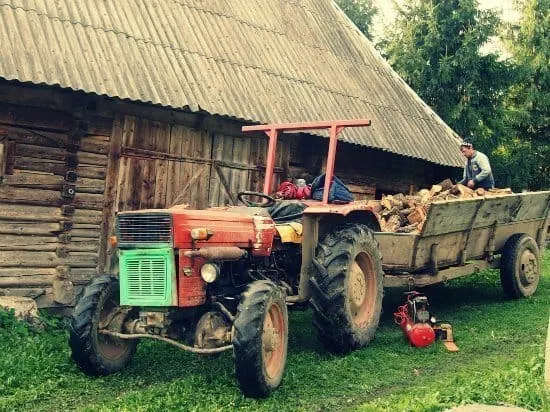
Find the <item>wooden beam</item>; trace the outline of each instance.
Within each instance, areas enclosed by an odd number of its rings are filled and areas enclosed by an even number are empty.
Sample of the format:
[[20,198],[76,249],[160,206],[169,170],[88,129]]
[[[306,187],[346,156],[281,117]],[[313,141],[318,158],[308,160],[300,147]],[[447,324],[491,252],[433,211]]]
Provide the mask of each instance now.
[[233,205],[237,205],[237,203],[233,193],[232,193],[229,185],[218,162],[217,161],[214,165],[215,169],[226,192],[229,197],[230,198]]
[[[146,160],[151,159],[170,160],[180,162],[207,164],[211,164],[214,162],[222,166],[235,169],[255,171],[263,171],[266,169],[265,165],[251,165],[245,164],[222,160],[214,160],[183,155],[177,155],[155,151],[142,149],[131,147],[122,147],[121,155],[125,157],[142,159]],[[274,167],[274,173],[283,173],[283,167]]]
[[500,257],[490,262],[483,260],[475,260],[468,262],[462,266],[454,266],[439,271],[437,275],[404,273],[399,275],[384,275],[384,287],[423,286],[444,282],[453,279],[469,275],[490,268],[496,268],[500,266]]
[[98,267],[99,273],[103,273],[107,264],[108,240],[109,236],[114,235],[114,224],[115,216],[118,206],[116,203],[118,189],[117,185],[119,178],[121,153],[124,130],[124,116],[117,116],[113,123],[107,167],[107,172],[105,180],[105,189],[103,201],[103,212],[100,225],[99,250]]

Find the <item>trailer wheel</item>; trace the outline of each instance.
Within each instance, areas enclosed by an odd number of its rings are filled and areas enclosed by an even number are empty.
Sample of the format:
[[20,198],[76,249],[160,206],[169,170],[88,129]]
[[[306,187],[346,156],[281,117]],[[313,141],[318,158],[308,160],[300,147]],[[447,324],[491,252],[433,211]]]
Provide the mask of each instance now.
[[242,297],[234,323],[233,344],[236,375],[240,387],[245,396],[252,397],[266,397],[281,384],[283,376],[287,357],[288,335],[288,315],[284,292],[270,281],[263,280],[252,282]]
[[530,296],[535,293],[540,279],[540,255],[538,246],[533,238],[525,234],[513,234],[507,241],[503,249],[500,271],[501,284],[506,295],[511,298],[518,298]]
[[315,270],[311,280],[312,290],[313,323],[318,332],[319,339],[330,350],[337,353],[345,353],[365,346],[373,339],[379,322],[382,307],[383,289],[383,272],[380,252],[372,231],[362,224],[349,224],[336,229],[324,237],[319,243],[313,263]]
[[114,276],[108,275],[94,277],[85,288],[73,311],[70,326],[69,344],[72,352],[71,356],[82,371],[89,375],[107,375],[120,370],[127,364],[134,354],[137,344],[137,340],[122,340],[98,333],[98,329],[105,323],[109,323],[109,329],[120,332],[123,323],[129,315],[125,312],[120,310],[119,301],[119,280]]

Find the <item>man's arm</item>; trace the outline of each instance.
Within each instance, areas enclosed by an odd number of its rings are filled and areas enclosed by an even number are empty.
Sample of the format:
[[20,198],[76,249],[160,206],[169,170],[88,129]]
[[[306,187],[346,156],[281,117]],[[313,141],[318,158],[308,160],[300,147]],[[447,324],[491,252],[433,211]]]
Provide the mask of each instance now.
[[478,183],[482,181],[488,177],[491,173],[491,168],[489,160],[487,156],[483,155],[484,156],[477,156],[480,158],[476,159],[481,171],[473,179],[475,183]]

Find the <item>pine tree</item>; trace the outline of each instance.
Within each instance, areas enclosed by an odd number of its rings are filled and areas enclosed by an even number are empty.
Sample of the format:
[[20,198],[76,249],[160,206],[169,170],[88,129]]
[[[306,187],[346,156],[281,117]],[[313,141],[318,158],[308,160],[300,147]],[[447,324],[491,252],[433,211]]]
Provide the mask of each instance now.
[[336,2],[341,9],[368,39],[372,40],[372,21],[377,12],[376,8],[373,0],[336,0]]
[[513,61],[517,67],[518,81],[510,90],[508,101],[510,112],[510,122],[516,136],[503,149],[510,159],[527,168],[525,179],[528,186],[533,189],[550,188],[550,0],[524,0],[520,5],[522,13],[522,17],[518,26],[514,27],[508,32],[507,45],[513,57]]
[[511,79],[509,68],[505,62],[500,61],[496,53],[483,53],[482,48],[491,36],[496,34],[500,22],[498,17],[493,11],[479,11],[477,0],[413,0],[398,9],[398,15],[394,28],[389,34],[388,38],[382,45],[391,65],[418,94],[461,136],[472,138],[478,147],[490,152],[498,144],[504,128],[502,99]]

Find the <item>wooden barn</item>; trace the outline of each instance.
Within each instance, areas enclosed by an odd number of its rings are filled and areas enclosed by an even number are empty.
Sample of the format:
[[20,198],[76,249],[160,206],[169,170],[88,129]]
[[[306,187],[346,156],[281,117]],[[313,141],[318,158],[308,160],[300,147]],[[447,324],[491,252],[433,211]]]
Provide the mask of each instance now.
[[[54,2],[31,0],[7,0],[0,4],[0,263],[0,295],[33,296],[41,307],[60,307],[73,304],[79,288],[93,276],[103,271],[109,255],[108,240],[117,211],[145,208],[160,208],[182,203],[198,208],[233,203],[238,190],[260,190],[265,169],[266,139],[260,135],[244,136],[240,131],[243,124],[365,118],[373,120],[370,128],[345,130],[338,148],[336,172],[360,198],[426,186],[456,173],[462,162],[457,146],[459,139],[391,69],[345,15],[330,0],[231,0],[124,0],[61,0]],[[278,145],[276,181],[304,175],[315,176],[323,170],[328,141],[321,135],[286,135]]]

